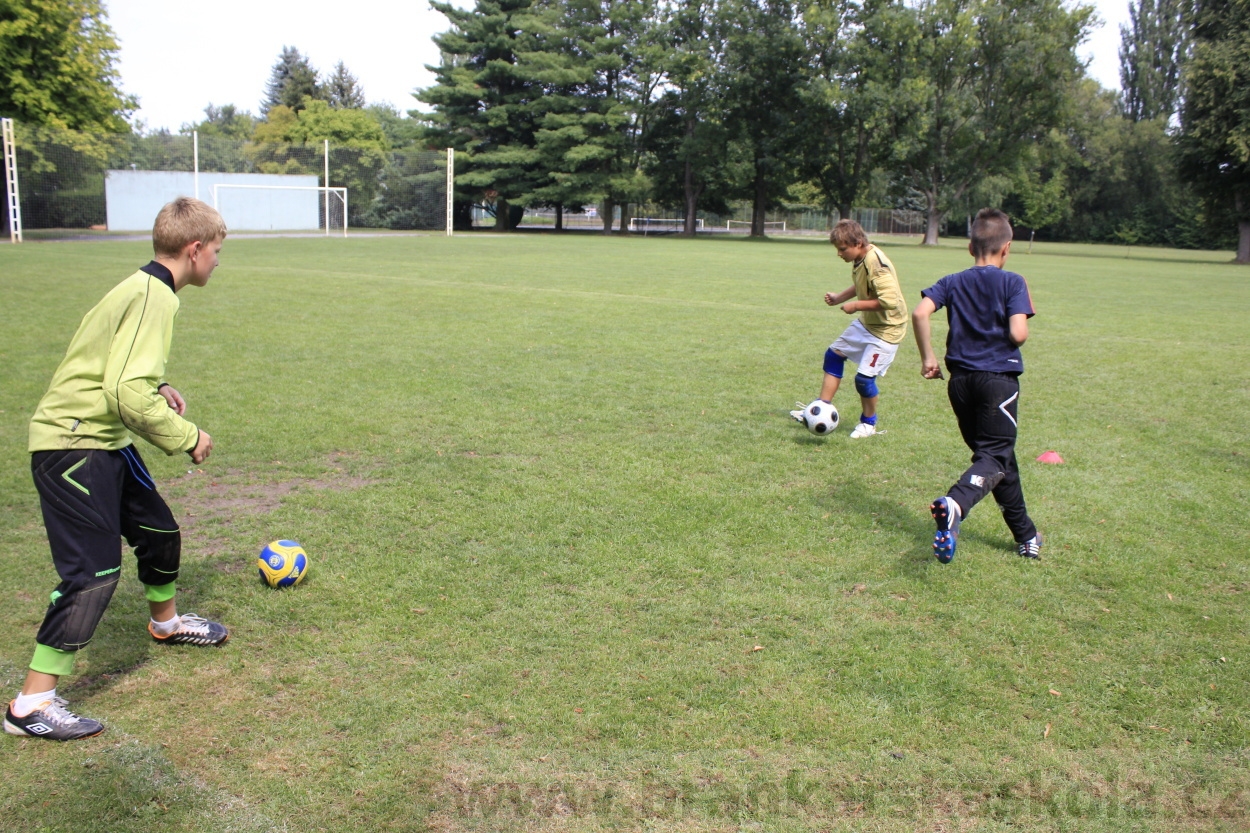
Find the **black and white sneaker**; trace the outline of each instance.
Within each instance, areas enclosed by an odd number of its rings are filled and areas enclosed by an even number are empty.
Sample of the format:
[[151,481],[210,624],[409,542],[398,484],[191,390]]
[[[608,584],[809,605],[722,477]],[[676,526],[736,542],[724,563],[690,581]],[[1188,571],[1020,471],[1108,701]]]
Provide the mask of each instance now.
[[69,711],[67,701],[59,697],[53,697],[25,716],[18,717],[13,714],[11,702],[6,712],[4,727],[6,732],[13,735],[63,741],[95,736],[104,731],[104,727],[100,722],[79,716]]
[[225,642],[229,637],[228,631],[223,625],[208,620],[195,614],[181,614],[178,628],[170,634],[160,636],[149,621],[148,630],[157,642],[167,644],[186,644],[202,646],[217,646]]
[[1031,539],[1021,542],[1017,542],[1017,552],[1019,556],[1034,559],[1039,559],[1043,540],[1041,534],[1037,533]]

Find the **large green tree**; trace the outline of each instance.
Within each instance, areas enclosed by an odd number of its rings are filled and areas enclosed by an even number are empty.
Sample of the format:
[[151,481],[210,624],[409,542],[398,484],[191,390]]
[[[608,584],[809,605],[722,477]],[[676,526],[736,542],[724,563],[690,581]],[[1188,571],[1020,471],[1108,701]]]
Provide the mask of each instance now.
[[128,129],[125,116],[136,107],[136,101],[120,92],[115,64],[118,47],[99,0],[0,0],[0,114],[33,125],[89,131],[120,132]]
[[901,185],[923,195],[927,216],[925,244],[935,245],[947,210],[961,206],[973,192],[992,178],[1013,175],[1036,143],[1067,118],[1068,95],[1082,68],[1074,51],[1083,38],[1092,12],[1088,6],[1067,7],[1059,0],[929,0],[915,7],[898,3],[893,14],[877,16],[866,22],[878,26],[877,38],[899,47],[896,61],[879,71],[898,92],[890,109],[893,163]]
[[1121,84],[1125,114],[1134,121],[1169,118],[1175,113],[1178,101],[1181,65],[1185,54],[1188,28],[1187,11],[1191,0],[1138,0],[1129,3],[1130,23],[1120,27],[1121,41],[1119,52]]
[[666,82],[646,139],[649,152],[648,172],[654,188],[654,198],[666,205],[682,205],[683,234],[693,237],[697,228],[697,213],[702,208],[719,213],[729,213],[728,196],[735,191],[742,172],[735,158],[726,119],[725,99],[722,94],[724,51],[720,13],[721,4],[714,0],[679,0],[669,4],[657,32],[657,61],[664,71]]
[[1213,215],[1225,217],[1238,225],[1237,263],[1250,263],[1250,0],[1195,0],[1192,55],[1185,68],[1180,145],[1183,172],[1207,199]]
[[[441,53],[441,63],[427,68],[435,74],[436,84],[418,92],[417,99],[432,106],[430,140],[440,146],[457,150],[457,200],[465,210],[471,203],[483,203],[495,212],[497,229],[511,229],[519,218],[509,204],[543,183],[545,175],[538,167],[534,136],[540,111],[534,105],[545,93],[543,86],[532,79],[530,69],[520,65],[520,54],[534,52],[534,28],[538,11],[531,0],[478,0],[473,9],[462,9],[448,2],[434,2],[430,5],[449,19],[449,30],[433,38]],[[462,213],[461,223],[467,222],[467,213]]]
[[806,50],[795,4],[786,0],[726,0],[724,22],[725,49],[723,93],[725,97],[726,122],[734,138],[743,143],[750,154],[752,173],[747,195],[752,204],[751,236],[764,236],[765,212],[785,193],[799,165],[801,124],[798,117],[803,105],[801,90],[807,79]]
[[803,9],[803,32],[808,45],[811,78],[802,90],[803,105],[798,116],[802,124],[800,139],[804,146],[802,172],[819,189],[827,206],[838,210],[840,217],[849,217],[852,204],[863,195],[874,171],[883,161],[889,150],[887,113],[892,105],[889,64],[896,59],[898,44],[880,39],[880,32],[886,27],[864,25],[872,16],[896,14],[895,4],[878,0],[814,0]]

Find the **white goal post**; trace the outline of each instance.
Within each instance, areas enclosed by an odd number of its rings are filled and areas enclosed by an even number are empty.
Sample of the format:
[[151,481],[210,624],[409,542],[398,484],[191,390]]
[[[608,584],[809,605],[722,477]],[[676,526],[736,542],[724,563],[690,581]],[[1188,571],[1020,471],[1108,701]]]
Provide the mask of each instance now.
[[[684,231],[686,221],[682,218],[663,218],[631,217],[628,228],[632,232],[641,231],[645,233],[650,229],[669,231]],[[702,218],[695,218],[696,230],[702,230],[704,222]]]
[[[763,224],[765,229],[771,229],[786,232],[786,221],[765,221]],[[735,226],[744,226],[749,229],[752,225],[752,221],[727,220],[726,231],[732,231]]]
[[331,224],[330,199],[332,194],[341,203],[342,209],[342,235],[346,238],[348,229],[348,193],[346,187],[259,185],[216,183],[213,187],[213,202],[214,208],[220,210],[220,203],[219,194],[222,189],[241,190],[285,191],[311,191],[323,194],[325,209],[325,235],[329,236],[331,232]]

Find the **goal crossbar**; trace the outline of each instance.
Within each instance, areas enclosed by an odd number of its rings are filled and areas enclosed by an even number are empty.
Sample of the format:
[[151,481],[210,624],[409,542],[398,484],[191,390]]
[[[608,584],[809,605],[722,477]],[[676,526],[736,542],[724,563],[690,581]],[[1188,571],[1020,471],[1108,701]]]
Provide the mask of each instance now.
[[341,201],[343,208],[343,236],[346,237],[348,228],[347,213],[348,197],[347,188],[335,186],[295,186],[216,183],[213,187],[213,202],[214,208],[219,210],[219,189],[272,190],[307,191],[323,192],[326,196],[326,235],[330,235],[330,226],[329,197],[331,193]]
[[[731,230],[735,225],[748,227],[752,226],[753,221],[726,220],[726,231]],[[779,227],[779,230],[786,231],[786,221],[765,221],[762,225],[766,228],[771,227],[775,229]]]
[[[631,217],[629,224],[630,231],[645,230],[654,227],[671,228],[679,230],[684,229],[685,222],[684,218],[663,218]],[[702,218],[695,218],[696,229],[702,229],[704,222]]]

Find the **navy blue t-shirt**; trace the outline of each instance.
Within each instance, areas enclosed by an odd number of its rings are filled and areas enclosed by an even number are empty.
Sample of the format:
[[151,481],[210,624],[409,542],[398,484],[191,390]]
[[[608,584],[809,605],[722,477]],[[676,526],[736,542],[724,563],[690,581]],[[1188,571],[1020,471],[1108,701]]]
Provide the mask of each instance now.
[[948,275],[920,293],[932,301],[938,309],[946,306],[949,328],[947,337],[945,362],[949,371],[983,371],[1018,374],[1023,372],[1022,356],[1018,347],[1010,338],[1009,317],[1016,314],[1035,315],[1025,279],[1018,274],[987,265],[973,267],[962,272]]

